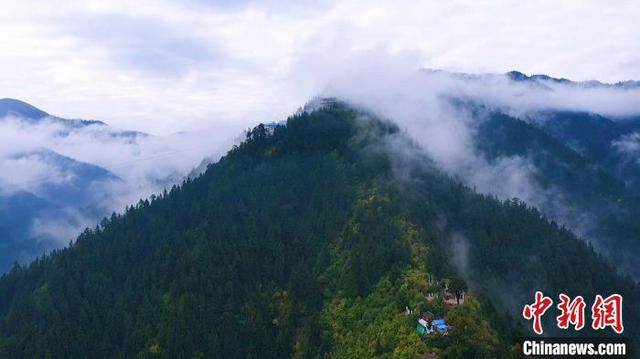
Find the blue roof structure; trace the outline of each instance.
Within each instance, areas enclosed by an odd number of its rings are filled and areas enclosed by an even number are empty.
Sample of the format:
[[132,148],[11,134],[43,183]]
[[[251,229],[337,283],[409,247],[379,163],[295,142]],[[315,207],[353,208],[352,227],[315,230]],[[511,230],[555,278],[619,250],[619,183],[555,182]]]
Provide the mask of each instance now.
[[446,319],[441,318],[439,319],[434,319],[432,323],[432,325],[436,327],[436,329],[440,331],[444,331],[448,329],[448,325],[445,320]]
[[418,321],[416,328],[420,335],[423,335],[432,333],[435,331],[443,335],[447,335],[448,331],[450,327],[446,322],[444,318],[441,318],[432,320],[430,324],[424,319],[420,318]]

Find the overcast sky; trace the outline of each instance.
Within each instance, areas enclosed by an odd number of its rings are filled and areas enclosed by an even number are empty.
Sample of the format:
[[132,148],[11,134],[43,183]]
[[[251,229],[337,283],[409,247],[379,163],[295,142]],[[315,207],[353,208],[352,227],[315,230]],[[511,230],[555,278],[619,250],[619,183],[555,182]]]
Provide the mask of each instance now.
[[410,66],[470,72],[504,72],[515,69],[528,73],[541,73],[580,80],[595,79],[610,82],[640,78],[640,7],[635,1],[536,1],[428,1],[424,2],[382,1],[328,1],[312,2],[296,1],[238,2],[194,0],[188,1],[71,1],[57,2],[0,0],[0,97],[19,98],[61,117],[101,119],[117,127],[160,134],[214,127],[224,124],[248,126],[255,123],[283,119],[324,87],[336,67],[355,58],[367,61],[363,54],[389,54],[406,59]]

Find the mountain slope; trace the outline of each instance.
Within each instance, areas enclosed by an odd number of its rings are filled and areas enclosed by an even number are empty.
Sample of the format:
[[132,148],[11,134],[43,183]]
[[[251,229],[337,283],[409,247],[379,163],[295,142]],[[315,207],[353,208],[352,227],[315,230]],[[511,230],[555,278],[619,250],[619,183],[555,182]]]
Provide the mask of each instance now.
[[[249,132],[247,140],[197,178],[106,220],[96,230],[88,230],[69,248],[63,249],[24,268],[15,268],[0,280],[0,355],[12,357],[136,357],[316,357],[328,354],[338,357],[389,355],[416,357],[434,352],[443,357],[506,357],[513,337],[527,330],[512,320],[537,289],[552,297],[561,292],[589,297],[596,293],[617,291],[625,296],[625,327],[632,334],[638,325],[638,286],[622,277],[573,234],[546,220],[535,210],[518,201],[502,202],[483,196],[439,173],[417,147],[388,146],[404,136],[398,129],[344,105],[334,103],[310,113],[302,112],[269,132],[262,125]],[[445,279],[465,277],[472,291],[466,304],[452,308],[425,299],[425,294],[440,291]],[[416,316],[425,309],[446,317],[457,329],[451,337],[420,338],[415,331]],[[415,310],[413,315],[404,314],[405,306]]]
[[[59,247],[74,237],[69,237],[61,243],[61,237],[66,235],[65,227],[82,229],[86,226],[89,218],[100,218],[110,213],[103,204],[107,202],[105,189],[119,182],[119,178],[101,167],[77,161],[49,150],[40,149],[15,154],[8,159],[9,163],[22,164],[35,164],[47,167],[52,175],[38,183],[18,182],[11,187],[7,186],[0,195],[0,224],[6,229],[0,235],[0,244],[4,249],[0,254],[0,273],[6,272],[16,261],[25,263],[50,250]],[[49,231],[42,229],[49,225],[55,226]]]
[[628,189],[636,192],[640,187],[640,165],[637,161],[637,153],[627,153],[619,144],[640,130],[640,118],[635,117],[620,119],[611,119],[600,115],[580,112],[552,111],[547,111],[531,115],[531,121],[546,132],[569,145],[573,149],[608,171],[612,175],[624,182]]
[[53,116],[23,101],[6,98],[0,100],[0,125],[7,142],[0,149],[0,168],[5,174],[0,180],[0,245],[0,273],[4,273],[16,262],[25,263],[50,250],[67,244],[87,225],[92,226],[111,211],[111,194],[125,183],[105,168],[62,155],[46,146],[55,147],[71,137],[82,143],[105,142],[111,140],[134,141],[137,137],[146,135],[138,132],[111,130],[104,122],[89,120],[69,120]]
[[36,237],[32,234],[33,218],[44,218],[61,223],[68,219],[60,207],[33,194],[28,192],[21,191],[0,197],[0,272],[4,273],[16,262],[27,263],[32,259],[40,255],[45,251],[56,247],[56,243],[50,238],[39,237],[37,241],[24,239]]
[[10,159],[18,161],[34,161],[45,163],[53,168],[64,177],[63,181],[53,178],[48,181],[43,181],[37,191],[40,196],[48,200],[61,206],[66,206],[75,205],[82,208],[92,205],[96,200],[96,196],[91,186],[99,186],[101,182],[119,181],[119,178],[107,170],[101,167],[87,163],[78,161],[66,156],[61,155],[53,151],[45,149],[35,150],[16,154]]
[[31,124],[38,123],[42,121],[49,121],[71,127],[79,127],[91,125],[106,125],[103,122],[94,120],[65,119],[53,116],[42,110],[32,105],[20,100],[9,98],[0,99],[0,120],[9,117],[17,118],[26,121]]
[[0,118],[11,116],[31,119],[36,120],[44,118],[49,116],[49,114],[25,102],[19,100],[8,98],[0,99]]
[[[528,122],[497,112],[488,112],[478,126],[475,142],[477,149],[491,163],[501,159],[517,157],[526,158],[535,169],[532,177],[540,193],[531,194],[536,206],[548,216],[577,232],[580,236],[588,240],[623,271],[637,278],[640,274],[640,237],[640,229],[636,219],[640,213],[639,198],[624,180],[617,176],[600,156],[593,153],[598,146],[586,144],[584,148],[560,133],[572,133],[572,139],[589,139],[589,143],[611,142],[605,130],[614,128],[611,121],[599,116],[586,116],[573,120],[566,118],[579,115],[557,113],[543,122],[536,121]],[[575,122],[568,131],[559,131],[566,126],[568,121]],[[598,153],[606,151],[608,156],[612,151],[601,148]],[[589,149],[578,152],[575,147]],[[593,134],[588,136],[582,132]]]
[[[9,98],[0,99],[0,123],[9,118],[20,120],[32,125],[45,123],[56,124],[63,127],[59,130],[59,136],[68,135],[71,131],[91,126],[98,126],[108,128],[107,124],[98,120],[74,119],[68,119],[55,116],[48,113],[32,105],[20,100]],[[137,131],[117,130],[111,130],[108,134],[114,137],[120,137],[131,138],[149,136],[146,133]]]

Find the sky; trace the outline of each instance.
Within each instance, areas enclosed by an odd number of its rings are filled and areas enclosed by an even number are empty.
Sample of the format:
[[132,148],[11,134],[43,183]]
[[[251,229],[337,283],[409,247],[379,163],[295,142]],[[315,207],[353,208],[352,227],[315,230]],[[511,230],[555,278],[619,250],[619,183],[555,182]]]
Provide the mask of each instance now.
[[[161,135],[223,126],[245,128],[256,123],[283,119],[331,84],[345,63],[358,67],[354,59],[364,59],[368,56],[401,57],[407,66],[475,73],[501,73],[516,69],[529,74],[540,73],[577,80],[596,80],[611,82],[640,78],[640,7],[633,1],[604,2],[600,1],[411,1],[211,1],[199,0],[177,1],[77,1],[53,2],[0,0],[0,97],[19,98],[60,117],[98,119],[119,128],[138,130]],[[375,71],[386,72],[383,65]]]

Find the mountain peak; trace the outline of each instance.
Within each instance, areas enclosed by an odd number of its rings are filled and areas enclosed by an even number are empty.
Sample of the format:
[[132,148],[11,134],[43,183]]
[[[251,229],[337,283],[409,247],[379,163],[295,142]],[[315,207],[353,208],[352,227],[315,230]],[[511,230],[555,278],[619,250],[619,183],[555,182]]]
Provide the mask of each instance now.
[[41,110],[23,101],[15,99],[9,98],[0,99],[0,117],[4,117],[13,115],[14,116],[22,117],[30,119],[39,119],[50,116],[47,112]]
[[574,83],[568,79],[562,78],[556,78],[543,74],[535,74],[530,76],[518,71],[513,70],[504,74],[509,78],[514,81],[544,81],[562,83]]
[[[0,119],[8,116],[12,116],[27,120],[32,123],[37,123],[41,120],[46,119],[56,123],[60,123],[72,127],[78,128],[90,125],[107,125],[103,122],[98,120],[72,119],[67,119],[55,116],[37,108],[30,104],[20,100],[11,98],[2,98],[0,101]],[[139,134],[132,131],[123,131],[122,134],[131,135]]]
[[516,81],[520,81],[527,80],[529,77],[525,74],[521,72],[517,71],[514,70],[514,71],[507,72],[505,75],[509,78]]

